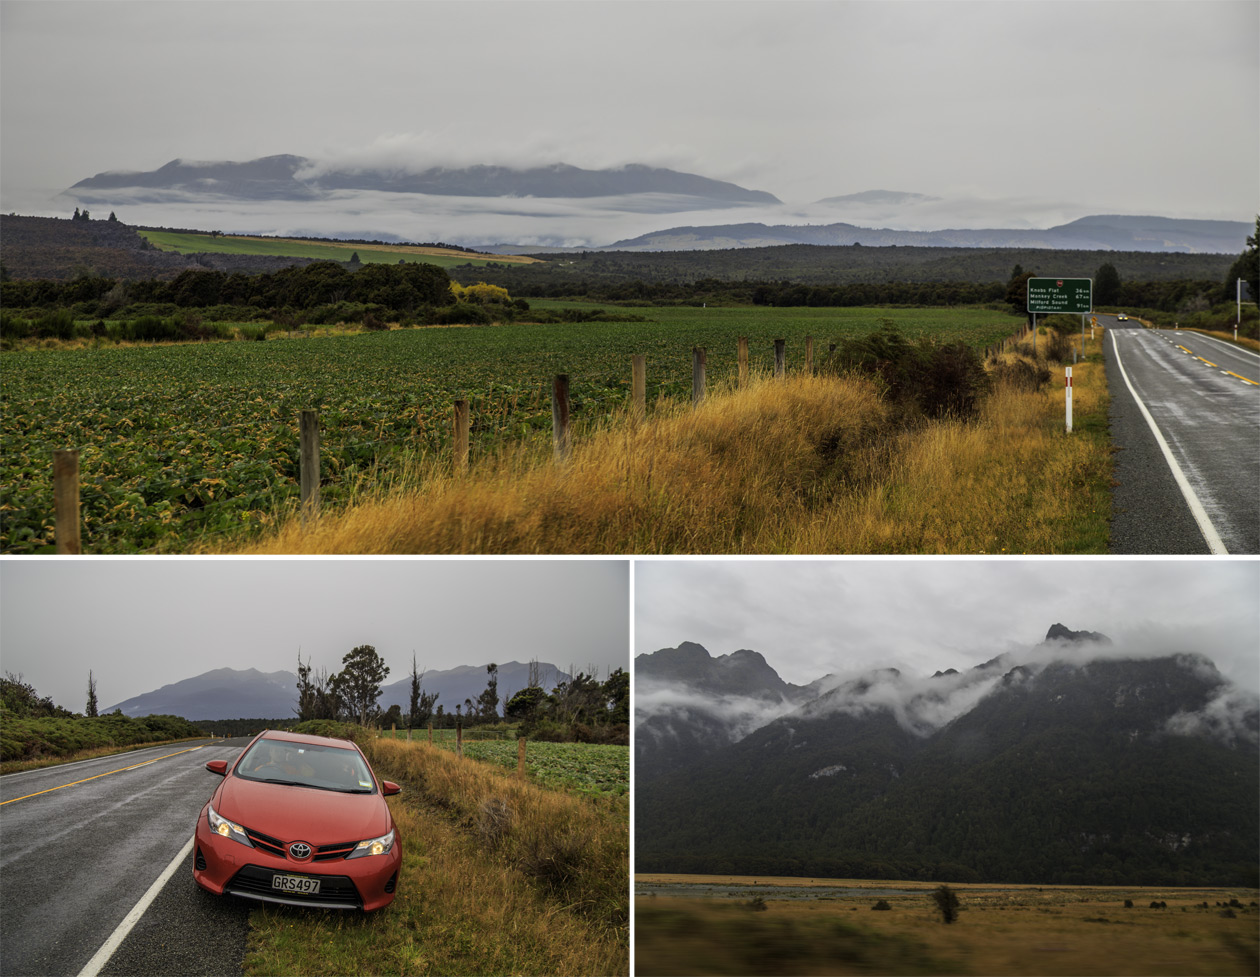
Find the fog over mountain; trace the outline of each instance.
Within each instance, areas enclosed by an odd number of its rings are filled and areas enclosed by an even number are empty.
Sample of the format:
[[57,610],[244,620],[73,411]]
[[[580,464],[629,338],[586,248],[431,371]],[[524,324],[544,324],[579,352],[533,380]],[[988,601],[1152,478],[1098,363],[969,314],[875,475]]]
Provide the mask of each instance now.
[[1129,250],[1237,253],[1251,228],[1247,221],[1200,220],[1154,216],[1101,216],[1082,205],[1049,200],[935,196],[909,191],[869,190],[826,197],[813,202],[785,203],[770,192],[675,169],[635,162],[588,169],[561,162],[440,164],[411,146],[409,151],[314,158],[283,154],[239,162],[175,159],[152,171],[106,171],[81,180],[35,211],[52,215],[78,207],[116,212],[125,223],[275,235],[353,237],[408,241],[439,240],[473,247],[683,250],[752,247],[790,243]]
[[804,687],[785,683],[760,654],[746,650],[714,658],[700,645],[690,642],[635,658],[636,757],[640,758],[647,778],[745,738],[756,730],[784,717],[817,720],[836,715],[856,717],[886,713],[906,732],[925,739],[974,709],[989,695],[1007,685],[1034,678],[1052,665],[1085,671],[1096,662],[1173,660],[1178,667],[1211,683],[1213,694],[1195,707],[1166,717],[1165,729],[1179,734],[1212,736],[1224,742],[1257,744],[1260,696],[1230,684],[1207,656],[1186,650],[1172,652],[1163,644],[1127,642],[1118,644],[1096,631],[1073,631],[1056,622],[1038,645],[1014,649],[961,671],[953,668],[915,677],[892,667],[826,674]]
[[[636,727],[637,865],[647,871],[1088,884],[1255,884],[1260,816],[1260,697],[1227,681],[1208,657],[1189,647],[1170,649],[1054,624],[1039,644],[1014,647],[977,665],[914,677],[889,666],[822,678],[799,701],[802,686],[785,693],[776,671],[766,662],[758,685],[742,687],[740,701],[760,705],[757,728],[745,732],[752,710],[721,725],[714,720],[728,691],[713,679],[728,666],[698,647],[685,645],[636,658]],[[665,670],[657,667],[682,651],[691,662],[691,679],[674,678],[674,695],[664,696]]]

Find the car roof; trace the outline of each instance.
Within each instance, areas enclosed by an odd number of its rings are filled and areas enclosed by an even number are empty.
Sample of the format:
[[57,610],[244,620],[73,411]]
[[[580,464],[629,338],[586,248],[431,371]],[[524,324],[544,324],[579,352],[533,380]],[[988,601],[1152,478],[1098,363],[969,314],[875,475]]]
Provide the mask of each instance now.
[[276,740],[286,742],[348,749],[357,751],[355,744],[350,740],[297,733],[281,730],[273,730],[269,729],[260,734],[259,739]]

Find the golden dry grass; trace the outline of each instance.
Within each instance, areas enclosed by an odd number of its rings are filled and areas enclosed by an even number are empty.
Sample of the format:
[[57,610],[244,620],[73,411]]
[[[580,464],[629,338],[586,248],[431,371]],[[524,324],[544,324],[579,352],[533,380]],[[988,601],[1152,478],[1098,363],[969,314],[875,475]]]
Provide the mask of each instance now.
[[401,782],[404,791],[389,801],[405,852],[395,900],[389,907],[369,916],[268,907],[254,912],[245,969],[248,974],[584,975],[629,974],[628,901],[628,808],[624,798],[601,802],[547,791],[492,768],[425,744],[366,738],[360,742],[380,776]]
[[1092,342],[1089,357],[1075,366],[1074,434],[1064,433],[1062,369],[1054,366],[1049,387],[1035,392],[998,387],[974,419],[902,425],[870,381],[852,377],[796,377],[756,380],[746,391],[714,391],[698,409],[666,404],[641,424],[622,416],[576,438],[573,452],[563,465],[523,448],[478,461],[465,476],[430,466],[412,473],[407,487],[320,517],[307,527],[289,518],[274,534],[236,551],[248,553],[989,553],[1106,553],[1110,455],[1106,432],[1106,391],[1098,342]]
[[[749,912],[746,901],[640,897],[636,900],[635,973],[758,973],[762,974],[955,973],[982,975],[1215,975],[1256,973],[1258,951],[1256,891],[1237,889],[953,885],[963,907],[956,924],[946,926],[928,895],[935,883],[888,881],[809,880],[813,887],[825,885],[878,889],[923,890],[913,895],[879,895],[892,907],[886,912],[870,912],[877,896],[792,900],[767,898],[765,912]],[[767,940],[777,940],[778,967],[751,969],[745,966]],[[753,879],[656,876],[660,880],[749,885]],[[720,935],[733,924],[739,928],[742,953],[731,956],[732,940]],[[805,879],[762,879],[761,885],[805,884]],[[1220,904],[1234,898],[1245,907],[1227,916]],[[706,938],[721,938],[723,946],[705,946]],[[808,949],[791,943],[800,937],[812,942]],[[1149,909],[1151,901],[1166,902],[1167,908]],[[831,943],[831,953],[819,953],[822,942]]]

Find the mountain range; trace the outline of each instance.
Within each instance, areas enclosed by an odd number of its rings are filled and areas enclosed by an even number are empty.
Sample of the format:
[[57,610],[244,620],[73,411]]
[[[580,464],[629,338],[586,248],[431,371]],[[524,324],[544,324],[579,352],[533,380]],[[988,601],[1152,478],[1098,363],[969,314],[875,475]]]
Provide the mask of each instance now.
[[[297,674],[286,670],[266,673],[253,669],[218,668],[128,699],[107,708],[103,713],[119,709],[127,716],[176,715],[193,721],[249,718],[290,719],[296,716]],[[463,666],[442,670],[426,670],[423,676],[423,691],[440,695],[436,703],[451,712],[467,698],[474,701],[487,686],[486,666]],[[529,664],[513,661],[498,664],[498,690],[502,705],[510,696],[528,685]],[[383,686],[379,704],[383,711],[397,703],[405,713],[409,709],[410,674]],[[548,690],[570,677],[550,663],[539,663],[540,679],[544,688]]]
[[655,204],[637,208],[670,212],[751,204],[779,204],[774,195],[697,175],[637,164],[602,170],[585,169],[561,163],[519,169],[492,165],[475,165],[461,168],[433,167],[415,171],[392,168],[326,169],[299,155],[277,155],[244,162],[202,162],[176,159],[155,170],[103,172],[74,184],[67,193],[91,205],[108,204],[116,190],[151,191],[130,194],[132,200],[161,202],[172,192],[207,194],[242,200],[317,200],[345,190],[469,197],[591,198],[652,195],[660,198]]
[[790,225],[768,225],[760,223],[675,227],[616,242],[607,250],[637,251],[678,251],[760,247],[789,244],[998,248],[1027,248],[1073,250],[1169,251],[1200,253],[1241,253],[1247,237],[1254,230],[1246,222],[1178,219],[1152,216],[1097,215],[1045,229],[951,229],[929,231],[876,229],[845,223]]
[[1227,683],[1209,659],[1193,652],[1149,657],[1115,646],[1105,635],[1054,625],[1041,644],[970,667],[915,679],[889,667],[851,676],[829,675],[806,687],[786,684],[760,655],[748,650],[716,658],[691,643],[636,658],[636,870],[649,871],[1079,884],[1256,884],[1260,827],[1260,711],[1255,697]]
[[[1039,229],[1048,218],[1023,213],[1022,205],[975,199],[948,200],[920,193],[877,189],[831,196],[808,203],[784,204],[775,194],[696,174],[636,163],[591,170],[562,163],[516,167],[499,165],[433,166],[410,164],[341,165],[285,154],[244,161],[199,161],[175,159],[152,171],[106,171],[79,181],[62,193],[62,199],[99,210],[125,209],[124,218],[136,224],[195,227],[208,220],[227,232],[400,240],[446,240],[496,253],[560,252],[567,249],[651,251],[708,250],[791,244],[1139,251],[1238,254],[1253,228],[1246,221],[1181,219],[1155,216],[1098,215]],[[729,220],[652,229],[654,223],[705,213]],[[1046,216],[1076,209],[1066,204],[1044,211]]]

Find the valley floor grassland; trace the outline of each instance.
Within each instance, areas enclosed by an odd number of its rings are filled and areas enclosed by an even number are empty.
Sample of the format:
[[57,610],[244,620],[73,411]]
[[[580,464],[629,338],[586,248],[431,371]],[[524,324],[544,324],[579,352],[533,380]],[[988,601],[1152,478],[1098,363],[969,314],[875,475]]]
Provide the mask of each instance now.
[[[1254,975],[1260,962],[1256,889],[1097,887],[951,884],[962,906],[956,923],[945,925],[929,895],[936,883],[891,881],[784,879],[661,875],[636,877],[636,883],[732,885],[732,899],[635,898],[635,973],[642,975],[912,974],[1049,975]],[[764,912],[753,907],[759,885],[872,889],[871,896],[788,899],[764,898]],[[871,911],[880,898],[891,907],[886,911]],[[910,895],[887,895],[889,889],[917,891]],[[1150,908],[1150,902],[1166,903],[1166,908]]]
[[586,797],[542,788],[494,767],[424,743],[370,737],[359,741],[380,776],[402,784],[403,792],[388,801],[403,843],[404,859],[393,904],[372,915],[267,907],[253,911],[245,970],[246,975],[385,974],[446,975],[624,975],[629,973],[629,888],[628,797]]
[[304,524],[292,517],[259,542],[219,552],[273,553],[977,553],[1105,553],[1107,549],[1111,460],[1100,340],[1093,340],[1074,371],[1074,434],[1065,434],[1062,366],[1051,366],[1051,382],[1037,391],[999,384],[973,419],[936,421],[900,428],[893,409],[869,378],[823,376],[762,377],[743,391],[718,388],[696,410],[684,402],[657,408],[646,422],[636,424],[621,410],[576,441],[567,461],[555,465],[548,450],[507,450],[465,474],[430,470],[399,489]]
[[482,265],[493,263],[518,264],[535,263],[538,259],[521,256],[478,255],[449,248],[386,244],[363,244],[347,242],[261,237],[140,229],[138,233],[159,249],[183,254],[212,253],[295,257],[347,263],[357,252],[362,263],[396,263],[401,260],[416,261],[450,267],[467,264]]

